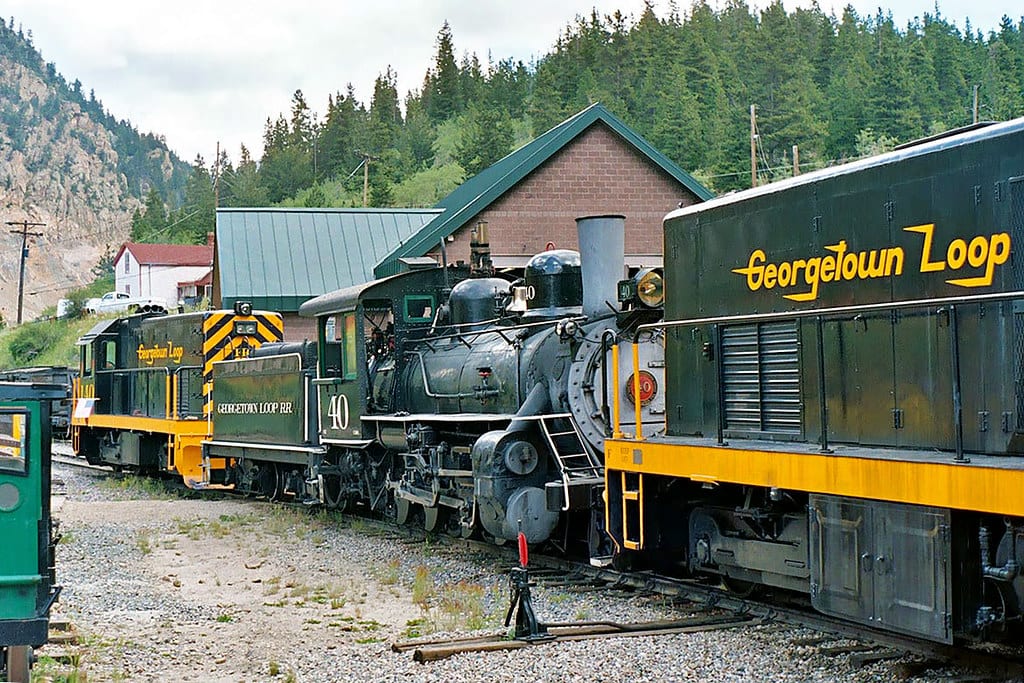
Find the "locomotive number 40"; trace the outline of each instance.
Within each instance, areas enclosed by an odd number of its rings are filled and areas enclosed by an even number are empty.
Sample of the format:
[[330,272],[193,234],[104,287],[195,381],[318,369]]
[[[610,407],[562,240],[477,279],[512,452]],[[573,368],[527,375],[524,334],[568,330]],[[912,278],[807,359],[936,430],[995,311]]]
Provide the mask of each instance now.
[[331,422],[331,428],[335,430],[344,430],[348,428],[350,417],[348,399],[344,394],[337,394],[330,397],[329,407],[327,415]]

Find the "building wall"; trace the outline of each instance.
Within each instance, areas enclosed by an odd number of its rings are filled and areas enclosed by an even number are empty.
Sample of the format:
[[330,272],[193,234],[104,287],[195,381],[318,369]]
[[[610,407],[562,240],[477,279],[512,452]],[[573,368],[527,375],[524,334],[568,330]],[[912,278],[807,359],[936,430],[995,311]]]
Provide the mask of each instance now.
[[300,317],[296,312],[282,312],[282,316],[284,324],[284,339],[288,342],[300,342],[305,340],[316,341],[317,337],[316,332],[316,319],[312,318]]
[[138,289],[139,265],[129,251],[125,250],[114,264],[115,282],[115,291],[128,293],[133,296],[139,295]]
[[487,220],[491,252],[496,266],[525,265],[526,260],[551,244],[556,248],[577,249],[575,218],[588,215],[620,214],[625,216],[627,263],[631,266],[662,266],[664,216],[681,205],[696,203],[696,196],[622,140],[605,125],[598,122],[461,228],[446,245],[448,261],[469,260],[470,230],[481,220]]
[[127,249],[115,264],[115,290],[127,293],[134,297],[154,297],[163,299],[172,307],[178,304],[177,287],[178,283],[196,281],[210,271],[210,266],[176,266],[139,264]]

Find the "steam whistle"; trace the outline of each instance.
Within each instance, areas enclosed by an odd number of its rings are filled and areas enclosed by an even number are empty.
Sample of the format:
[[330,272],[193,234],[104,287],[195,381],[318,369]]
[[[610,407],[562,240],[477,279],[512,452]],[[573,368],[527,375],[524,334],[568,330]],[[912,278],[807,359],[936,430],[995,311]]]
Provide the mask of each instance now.
[[511,569],[509,582],[510,586],[511,601],[505,620],[505,627],[509,626],[514,610],[516,619],[515,632],[515,639],[530,642],[551,639],[555,636],[547,632],[546,626],[538,621],[532,605],[528,564],[528,551],[526,538],[521,529],[518,534],[519,566]]

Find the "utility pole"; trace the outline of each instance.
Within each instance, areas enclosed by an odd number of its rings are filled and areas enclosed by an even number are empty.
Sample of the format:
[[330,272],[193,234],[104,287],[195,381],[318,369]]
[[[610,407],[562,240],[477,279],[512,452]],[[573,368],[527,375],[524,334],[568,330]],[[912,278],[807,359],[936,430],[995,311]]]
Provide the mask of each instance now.
[[793,169],[793,177],[797,176],[800,172],[799,167],[799,154],[798,145],[792,145]]
[[750,106],[750,152],[751,174],[751,187],[757,187],[756,149],[756,141],[757,137],[756,128],[756,105],[752,104]]
[[29,252],[27,239],[31,236],[42,236],[42,232],[29,232],[29,227],[44,227],[45,223],[24,221],[6,221],[7,225],[14,225],[21,226],[21,230],[9,230],[13,234],[20,234],[22,237],[22,245],[18,294],[17,323],[19,326],[22,322],[24,281],[26,263]]
[[973,87],[973,123],[976,124],[978,123],[978,116],[979,108],[978,97],[979,87],[976,83]]
[[368,207],[368,190],[369,164],[371,160],[378,160],[378,158],[366,152],[356,151],[355,153],[363,159],[364,176],[363,191],[363,207]]
[[368,206],[368,172],[370,157],[369,155],[364,155],[364,174],[363,197],[363,206],[364,208]]

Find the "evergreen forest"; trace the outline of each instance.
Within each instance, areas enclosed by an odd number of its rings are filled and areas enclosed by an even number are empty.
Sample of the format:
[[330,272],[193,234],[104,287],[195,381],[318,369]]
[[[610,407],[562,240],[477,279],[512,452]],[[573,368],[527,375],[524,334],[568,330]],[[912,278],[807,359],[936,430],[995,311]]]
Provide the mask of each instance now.
[[896,144],[983,120],[1004,120],[1024,114],[1024,21],[1007,18],[987,33],[951,22],[936,11],[901,27],[885,12],[860,17],[850,6],[838,17],[816,7],[787,11],[778,0],[757,11],[742,0],[727,0],[719,10],[700,0],[682,11],[672,4],[666,15],[658,15],[650,2],[640,17],[590,15],[577,17],[564,28],[548,54],[532,64],[459,53],[452,28],[446,22],[437,34],[434,59],[420,86],[400,99],[393,70],[386,66],[375,81],[370,103],[359,102],[351,84],[327,96],[326,110],[319,114],[300,90],[293,94],[291,110],[266,119],[263,154],[257,161],[243,146],[236,164],[225,151],[212,164],[196,158],[180,208],[166,212],[167,198],[154,186],[133,223],[133,240],[176,233],[180,239],[201,241],[213,225],[213,206],[431,206],[463,181],[532,138],[596,101],[602,103],[661,151],[717,193],[750,186],[751,105],[755,108],[757,176],[761,183],[793,174],[793,146],[798,149],[801,172],[889,149]]

